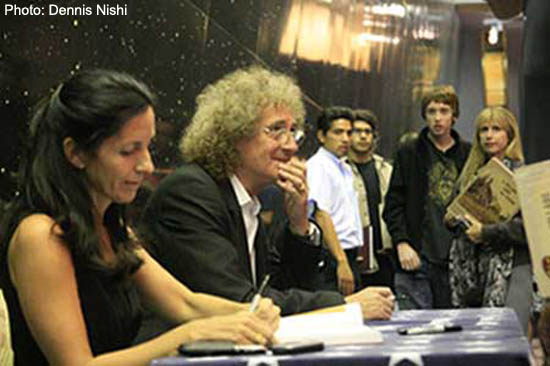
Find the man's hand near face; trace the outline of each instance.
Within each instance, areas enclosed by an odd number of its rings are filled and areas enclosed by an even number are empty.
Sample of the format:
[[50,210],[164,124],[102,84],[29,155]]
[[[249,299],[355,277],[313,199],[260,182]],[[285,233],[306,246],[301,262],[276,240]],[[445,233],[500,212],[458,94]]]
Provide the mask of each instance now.
[[307,185],[306,166],[305,161],[300,160],[296,157],[292,157],[290,161],[279,165],[279,172],[277,182],[278,186],[283,190],[285,198],[285,210],[290,221],[290,229],[295,234],[303,236],[307,234],[309,229],[308,212],[307,206],[309,190]]

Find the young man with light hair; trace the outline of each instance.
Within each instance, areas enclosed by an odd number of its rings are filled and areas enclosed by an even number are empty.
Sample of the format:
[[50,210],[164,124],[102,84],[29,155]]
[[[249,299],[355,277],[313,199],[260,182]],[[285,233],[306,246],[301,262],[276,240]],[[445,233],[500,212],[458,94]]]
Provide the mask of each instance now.
[[470,149],[470,144],[462,140],[453,127],[459,115],[459,99],[451,86],[440,86],[427,93],[422,99],[421,114],[427,125],[420,133],[418,137],[401,146],[395,154],[393,170],[383,212],[383,217],[390,233],[395,250],[396,273],[394,279],[394,285],[400,309],[418,309],[451,308],[449,277],[448,279],[449,253],[452,236],[443,223],[446,207],[449,203],[455,183],[463,167]]

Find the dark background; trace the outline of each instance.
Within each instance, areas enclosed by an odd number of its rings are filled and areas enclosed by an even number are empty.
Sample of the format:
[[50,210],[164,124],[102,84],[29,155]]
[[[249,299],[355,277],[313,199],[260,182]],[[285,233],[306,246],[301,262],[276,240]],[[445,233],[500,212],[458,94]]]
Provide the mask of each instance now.
[[[31,107],[66,77],[78,70],[100,67],[129,72],[149,84],[159,98],[155,164],[161,170],[174,168],[179,162],[178,139],[194,111],[194,99],[208,83],[237,68],[255,63],[293,75],[304,90],[310,130],[306,153],[315,149],[312,132],[321,107],[334,104],[373,109],[381,121],[380,154],[390,157],[400,135],[405,131],[416,130],[423,126],[419,111],[419,101],[423,92],[435,84],[442,82],[455,84],[463,105],[461,122],[457,127],[470,140],[472,120],[482,107],[478,30],[484,17],[491,16],[484,8],[466,16],[446,1],[326,0],[125,0],[95,2],[85,1],[32,1],[33,6],[61,5],[80,7],[84,4],[95,9],[96,4],[126,5],[128,15],[110,16],[93,15],[89,16],[25,16],[5,15],[5,1],[0,11],[0,197],[4,201],[16,194],[13,178],[17,165]],[[27,7],[31,2],[18,1],[10,3]],[[520,38],[515,30],[514,47]]]

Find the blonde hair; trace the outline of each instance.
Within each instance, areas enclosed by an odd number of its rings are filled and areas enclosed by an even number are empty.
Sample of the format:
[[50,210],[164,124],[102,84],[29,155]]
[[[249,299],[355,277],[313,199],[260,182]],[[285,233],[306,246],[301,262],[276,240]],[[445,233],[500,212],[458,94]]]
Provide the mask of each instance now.
[[524,159],[517,121],[512,112],[503,107],[488,107],[481,111],[475,122],[475,129],[476,129],[472,143],[472,147],[461,174],[457,182],[461,191],[467,186],[469,182],[476,173],[487,161],[489,157],[482,148],[479,136],[481,127],[488,122],[495,122],[506,131],[509,143],[505,151],[504,157],[516,162],[523,162]]
[[305,110],[300,89],[292,78],[281,73],[270,71],[259,66],[253,66],[241,69],[226,75],[214,83],[207,86],[197,98],[197,109],[180,142],[180,149],[186,162],[197,162],[217,179],[229,176],[234,172],[240,161],[240,157],[236,147],[237,143],[242,140],[251,137],[257,133],[257,122],[266,108],[275,107],[285,107],[293,114],[297,128],[303,127],[304,122]]

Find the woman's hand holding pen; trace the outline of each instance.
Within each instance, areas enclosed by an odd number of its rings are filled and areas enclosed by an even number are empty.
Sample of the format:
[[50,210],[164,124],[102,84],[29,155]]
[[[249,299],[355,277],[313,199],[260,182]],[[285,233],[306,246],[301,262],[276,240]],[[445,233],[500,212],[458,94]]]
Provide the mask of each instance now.
[[253,314],[263,321],[264,321],[271,327],[274,333],[278,329],[280,316],[280,308],[273,304],[272,300],[268,298],[262,298],[261,296],[265,291],[268,285],[270,279],[270,275],[268,273],[264,278],[258,290],[254,296],[249,306],[249,313]]
[[256,312],[252,313],[246,310],[231,315],[217,316],[195,320],[180,326],[176,331],[180,330],[186,335],[186,339],[182,339],[182,342],[187,342],[199,340],[228,340],[240,344],[258,344],[265,345],[273,343],[275,330],[272,324],[261,318]]
[[242,344],[257,344],[266,345],[274,342],[274,333],[278,329],[280,316],[280,309],[268,298],[262,298],[261,295],[266,289],[271,275],[266,275],[254,297],[250,303],[237,305],[242,310],[232,315],[219,316],[203,319],[196,320],[183,325],[181,329],[191,328],[189,332],[190,338],[184,341],[209,340],[227,340]]
[[264,321],[271,327],[273,331],[277,330],[279,326],[280,316],[280,308],[273,303],[271,299],[267,298],[262,298],[259,302],[258,306],[254,313],[258,318]]

